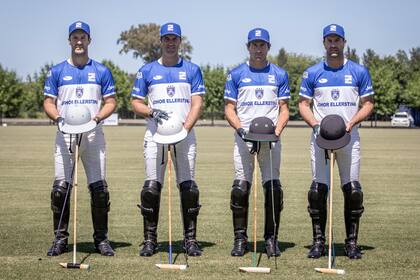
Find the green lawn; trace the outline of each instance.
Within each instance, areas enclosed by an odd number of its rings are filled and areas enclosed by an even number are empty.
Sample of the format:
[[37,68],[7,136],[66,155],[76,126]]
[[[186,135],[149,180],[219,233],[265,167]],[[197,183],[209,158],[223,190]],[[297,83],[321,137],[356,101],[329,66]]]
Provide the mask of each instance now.
[[[305,258],[311,241],[310,219],[307,210],[307,193],[311,180],[309,157],[309,128],[287,128],[282,138],[283,150],[282,156],[281,177],[284,188],[285,204],[280,227],[280,236],[282,255],[277,260],[277,271],[274,259],[269,259],[263,254],[258,265],[272,268],[271,275],[240,274],[237,267],[251,265],[252,253],[240,258],[230,257],[232,241],[232,223],[229,205],[230,191],[233,175],[232,149],[233,143],[233,130],[226,128],[197,128],[198,147],[197,180],[200,187],[202,210],[199,217],[198,238],[204,249],[204,256],[197,258],[188,258],[188,271],[159,271],[154,264],[168,261],[168,255],[164,252],[149,258],[138,257],[139,244],[142,240],[142,224],[138,208],[140,187],[143,181],[144,168],[142,154],[143,127],[105,127],[108,150],[107,180],[109,184],[111,197],[110,228],[110,238],[114,243],[117,255],[113,258],[103,257],[93,251],[89,198],[84,173],[80,168],[78,215],[78,258],[91,265],[91,271],[61,269],[58,262],[71,262],[72,252],[53,258],[46,257],[46,252],[52,241],[52,216],[50,208],[50,191],[53,173],[53,147],[55,127],[0,127],[0,263],[0,279],[66,279],[70,278],[117,279],[176,279],[253,279],[257,277],[283,279],[314,279],[339,277],[344,279],[420,279],[420,129],[361,129],[362,147],[361,183],[364,189],[365,211],[361,221],[359,243],[364,249],[363,260],[351,261],[343,256],[344,225],[343,218],[343,201],[341,191],[337,186],[334,196],[334,226],[337,254],[337,267],[347,270],[345,276],[331,276],[319,274],[314,271],[314,267],[327,267],[327,258],[312,260]],[[187,262],[180,249],[181,231],[178,192],[174,191],[173,235],[176,263],[181,264]],[[167,244],[167,188],[163,191],[159,233],[159,240],[164,248]],[[262,250],[263,215],[260,210],[258,228],[259,250]],[[262,191],[259,187],[259,209],[262,210]],[[337,169],[335,179],[338,187]]]

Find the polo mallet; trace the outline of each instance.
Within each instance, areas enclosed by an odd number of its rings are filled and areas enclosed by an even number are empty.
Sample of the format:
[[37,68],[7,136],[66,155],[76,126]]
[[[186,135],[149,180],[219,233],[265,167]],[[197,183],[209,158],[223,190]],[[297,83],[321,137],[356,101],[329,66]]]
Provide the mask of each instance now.
[[330,169],[330,186],[328,194],[329,196],[329,210],[328,208],[329,215],[328,219],[329,221],[329,225],[328,242],[329,246],[328,253],[328,268],[315,268],[315,271],[322,273],[331,274],[338,274],[343,275],[345,274],[345,270],[332,268],[332,215],[333,193],[333,177],[334,165],[335,155],[334,150],[331,150]]
[[178,265],[171,263],[173,262],[172,257],[172,233],[171,235],[172,227],[172,218],[171,220],[172,215],[171,190],[171,185],[172,169],[171,167],[172,163],[170,151],[170,145],[168,145],[168,149],[167,153],[168,159],[167,165],[168,173],[167,179],[168,185],[168,221],[169,247],[169,264],[155,264],[158,268],[162,269],[181,270],[186,270],[187,266],[188,265]]
[[[278,226],[276,222],[275,215],[274,196],[274,189],[273,180],[271,181],[271,197],[272,211],[272,215],[274,228],[274,232],[275,234]],[[269,146],[269,150],[270,166],[270,173],[271,179],[272,179],[273,179],[273,168],[272,153],[272,142],[268,142]],[[275,267],[277,270],[277,256],[275,256]]]
[[78,174],[78,167],[79,151],[79,147],[81,140],[81,134],[80,137],[80,141],[79,138],[79,134],[76,134],[76,145],[75,156],[73,184],[74,192],[74,204],[73,211],[74,209],[73,218],[73,243],[74,241],[73,248],[73,259],[72,263],[60,263],[61,266],[65,268],[74,269],[89,269],[89,265],[87,264],[77,263],[76,261],[77,247],[77,238],[76,240],[77,232],[77,196]]
[[257,267],[257,167],[258,163],[257,156],[257,152],[255,152],[254,157],[254,172],[253,185],[254,201],[253,214],[254,218],[253,245],[252,263],[252,267],[239,267],[239,271],[243,272],[256,273],[270,273],[271,269],[267,267]]

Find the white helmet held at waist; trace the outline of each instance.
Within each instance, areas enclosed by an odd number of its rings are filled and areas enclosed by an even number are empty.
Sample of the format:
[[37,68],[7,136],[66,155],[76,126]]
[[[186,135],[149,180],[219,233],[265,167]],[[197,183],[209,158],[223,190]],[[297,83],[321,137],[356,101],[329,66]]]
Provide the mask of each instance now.
[[168,120],[162,120],[162,124],[157,124],[157,129],[153,137],[153,141],[159,144],[174,144],[181,141],[187,137],[188,131],[184,128],[182,120],[175,114],[171,114]]
[[65,114],[64,119],[65,123],[61,129],[63,133],[70,134],[78,134],[88,132],[92,130],[97,126],[96,122],[92,118],[89,110],[87,106],[81,105],[70,105]]

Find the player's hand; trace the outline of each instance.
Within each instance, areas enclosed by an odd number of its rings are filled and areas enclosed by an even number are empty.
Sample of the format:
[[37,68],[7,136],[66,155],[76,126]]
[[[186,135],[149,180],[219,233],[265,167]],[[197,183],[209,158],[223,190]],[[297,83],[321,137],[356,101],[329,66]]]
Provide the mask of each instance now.
[[321,125],[317,124],[312,127],[313,131],[313,134],[316,139],[317,137],[320,133],[320,126]]
[[244,139],[247,133],[246,133],[245,129],[241,128],[237,128],[239,129],[236,129],[236,132],[241,139],[244,140],[246,139]]
[[248,147],[250,154],[254,155],[256,152],[258,155],[261,146],[259,142],[255,141],[251,141],[253,142],[247,142]]
[[351,121],[350,122],[346,124],[346,132],[350,133],[352,129],[352,128],[354,125]]
[[162,120],[168,120],[169,118],[169,117],[168,113],[162,110],[158,109],[152,109],[149,115],[152,118],[157,122],[155,123],[162,124]]
[[61,133],[65,133],[62,131],[62,127],[63,127],[65,123],[65,119],[64,118],[60,116],[60,118],[59,116],[56,120],[58,131],[63,132]]
[[101,119],[97,116],[96,116],[92,119],[96,122],[97,126],[101,121]]

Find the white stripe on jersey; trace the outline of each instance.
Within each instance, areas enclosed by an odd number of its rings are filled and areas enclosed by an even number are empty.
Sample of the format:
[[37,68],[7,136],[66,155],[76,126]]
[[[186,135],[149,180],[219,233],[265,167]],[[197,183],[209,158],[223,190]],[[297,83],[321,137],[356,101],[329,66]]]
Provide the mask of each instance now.
[[101,86],[97,84],[74,84],[70,85],[65,85],[58,88],[57,105],[57,109],[60,115],[65,117],[68,105],[79,104],[84,104],[90,109],[91,116],[95,116],[101,107],[102,97],[101,90]]

